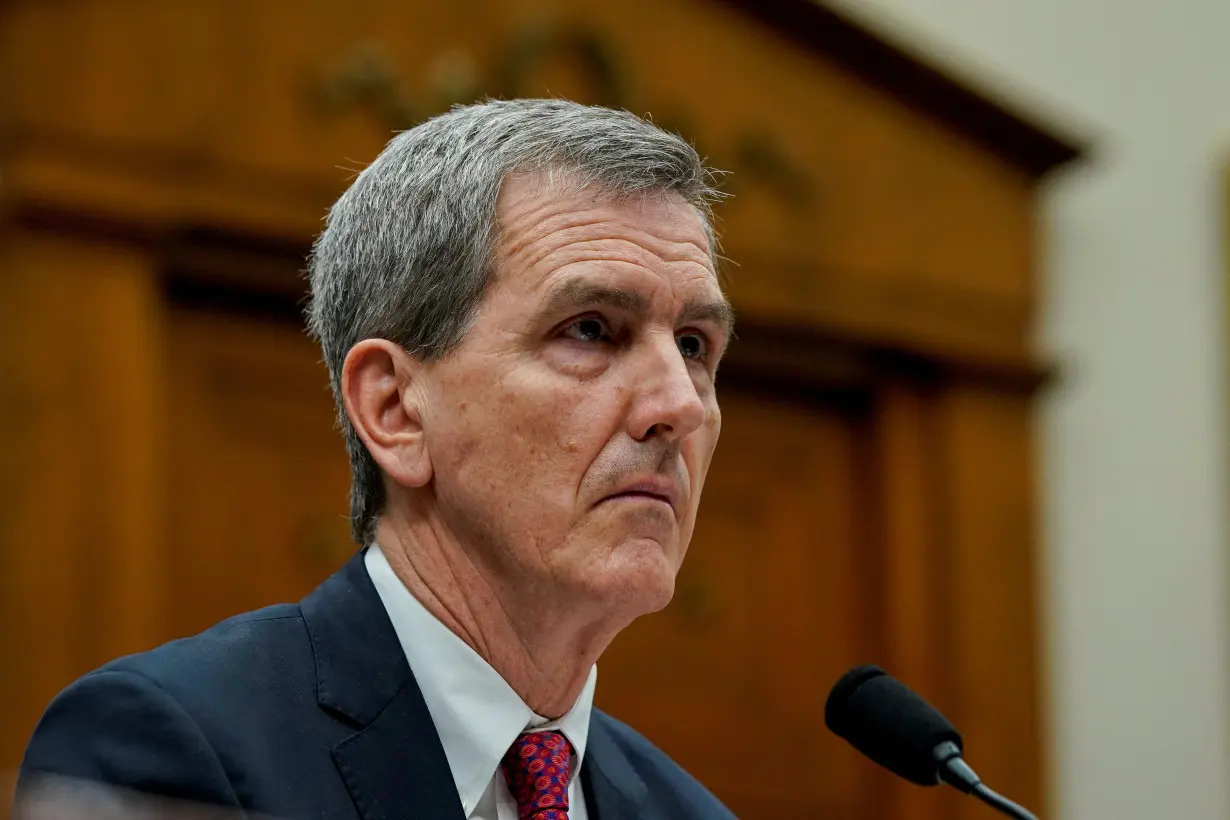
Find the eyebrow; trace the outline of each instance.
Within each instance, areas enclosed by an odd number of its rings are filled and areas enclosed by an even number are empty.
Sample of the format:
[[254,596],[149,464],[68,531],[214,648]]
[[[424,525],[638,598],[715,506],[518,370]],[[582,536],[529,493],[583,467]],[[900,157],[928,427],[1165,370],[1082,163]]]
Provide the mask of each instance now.
[[[640,316],[646,316],[650,311],[648,299],[639,292],[573,280],[564,284],[552,293],[546,305],[546,312],[557,313],[589,307],[604,306]],[[688,301],[679,315],[679,323],[684,324],[701,320],[712,322],[722,328],[727,336],[732,335],[735,319],[733,307],[724,299],[713,301]]]

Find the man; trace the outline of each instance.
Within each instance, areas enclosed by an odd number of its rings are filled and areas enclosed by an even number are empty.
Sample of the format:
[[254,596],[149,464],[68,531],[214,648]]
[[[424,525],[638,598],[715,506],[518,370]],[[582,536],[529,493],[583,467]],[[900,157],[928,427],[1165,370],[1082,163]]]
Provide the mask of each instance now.
[[47,773],[287,818],[593,819],[731,817],[712,795],[636,732],[592,707],[598,658],[616,634],[637,617],[666,606],[691,535],[704,480],[721,426],[714,379],[733,324],[715,272],[709,175],[690,145],[629,114],[552,100],[520,100],[458,108],[398,136],[335,204],[311,257],[309,325],[323,349],[352,466],[351,527],[361,552],[305,600],[235,617],[197,636],[110,664],[74,683],[52,703],[28,746],[19,798]]

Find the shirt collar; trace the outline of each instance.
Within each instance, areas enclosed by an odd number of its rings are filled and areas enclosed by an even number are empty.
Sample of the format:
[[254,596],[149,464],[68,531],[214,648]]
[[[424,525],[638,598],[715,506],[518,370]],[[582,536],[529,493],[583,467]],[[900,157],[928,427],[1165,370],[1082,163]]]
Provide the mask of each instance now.
[[597,671],[593,666],[573,708],[554,722],[535,714],[506,682],[481,656],[436,618],[401,584],[378,545],[371,545],[364,557],[366,568],[388,614],[435,725],[467,817],[471,815],[500,766],[502,758],[519,735],[528,730],[559,731],[570,741],[577,755],[572,777],[579,775],[588,736]]

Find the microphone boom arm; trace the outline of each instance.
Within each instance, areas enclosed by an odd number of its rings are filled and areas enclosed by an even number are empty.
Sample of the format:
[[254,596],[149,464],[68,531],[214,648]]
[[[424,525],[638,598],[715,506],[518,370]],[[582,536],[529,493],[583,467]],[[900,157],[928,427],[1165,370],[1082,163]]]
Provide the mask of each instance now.
[[975,797],[991,807],[1016,820],[1037,820],[1036,816],[1021,806],[1009,800],[983,784],[971,767],[963,760],[961,750],[955,743],[945,742],[937,745],[933,753],[939,765],[938,772],[939,780],[965,793]]

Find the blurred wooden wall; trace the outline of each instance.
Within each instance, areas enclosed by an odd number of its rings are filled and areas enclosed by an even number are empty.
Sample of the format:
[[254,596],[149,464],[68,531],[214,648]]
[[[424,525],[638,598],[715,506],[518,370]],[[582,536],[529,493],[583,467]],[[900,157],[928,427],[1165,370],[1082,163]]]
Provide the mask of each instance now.
[[[595,0],[583,7],[560,0],[454,3],[180,0],[8,0],[0,25],[0,771],[16,766],[34,720],[61,686],[103,661],[203,627],[233,612],[301,596],[345,559],[347,469],[317,353],[301,331],[302,259],[328,205],[395,129],[479,95],[556,95],[626,106],[687,134],[714,163],[735,171],[721,225],[740,334],[722,371],[724,432],[675,604],[629,629],[603,660],[598,703],[645,731],[746,817],[973,818],[979,810],[954,795],[920,794],[872,768],[824,731],[820,708],[830,683],[851,664],[876,661],[915,686],[960,724],[981,775],[1033,807],[1043,799],[1040,713],[1045,704],[1037,641],[1033,397],[1048,372],[1029,349],[1037,280],[1036,188],[1042,175],[1077,156],[1071,146],[806,0]],[[749,774],[733,749],[771,745],[788,764]]]

